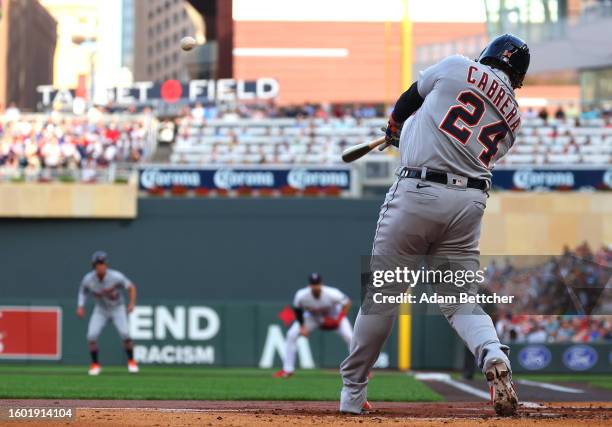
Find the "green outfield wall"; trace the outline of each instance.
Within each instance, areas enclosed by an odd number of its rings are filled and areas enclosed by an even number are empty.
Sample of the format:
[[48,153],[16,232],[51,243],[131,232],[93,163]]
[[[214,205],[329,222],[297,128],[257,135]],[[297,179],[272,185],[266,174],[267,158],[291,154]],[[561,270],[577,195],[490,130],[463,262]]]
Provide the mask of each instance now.
[[[294,319],[287,303],[217,302],[191,299],[171,301],[141,301],[129,316],[130,333],[134,340],[134,357],[142,364],[196,365],[221,367],[232,366],[271,368],[281,366],[286,332]],[[3,332],[0,342],[0,363],[36,363],[87,364],[89,360],[86,338],[87,326],[92,307],[88,304],[86,319],[76,317],[74,301],[62,299],[30,300],[6,299],[0,309],[0,328]],[[305,369],[318,368],[337,368],[347,353],[347,347],[336,332],[314,331],[309,338],[298,338],[297,367]],[[99,341],[101,363],[115,365],[127,362],[120,340],[111,322],[109,322]],[[379,368],[395,367],[396,339],[391,337],[378,362]],[[37,318],[55,311],[56,317]],[[356,314],[355,308],[348,316],[352,323]]]
[[[0,219],[0,254],[2,273],[0,287],[0,362],[87,363],[86,322],[74,315],[79,281],[89,269],[90,255],[100,248],[109,252],[111,266],[125,273],[138,287],[138,305],[131,319],[138,357],[144,363],[183,363],[222,366],[279,366],[282,342],[287,326],[279,315],[291,302],[295,291],[304,285],[308,272],[319,271],[326,283],[344,290],[358,306],[361,256],[369,253],[381,200],[356,200],[304,198],[286,199],[139,199],[138,218],[131,220],[40,219]],[[611,372],[611,346],[515,346],[511,355],[515,370],[547,372],[583,370],[593,372]],[[462,367],[464,348],[444,319],[438,316],[413,316],[410,341],[411,369],[455,369]],[[316,332],[306,344],[300,344],[300,360],[304,366],[336,368],[346,353],[346,347],[335,334]],[[107,364],[123,363],[124,357],[115,331],[110,325],[101,338],[101,360]],[[397,367],[397,340],[394,333],[380,362],[381,367]],[[350,318],[355,320],[355,306]]]

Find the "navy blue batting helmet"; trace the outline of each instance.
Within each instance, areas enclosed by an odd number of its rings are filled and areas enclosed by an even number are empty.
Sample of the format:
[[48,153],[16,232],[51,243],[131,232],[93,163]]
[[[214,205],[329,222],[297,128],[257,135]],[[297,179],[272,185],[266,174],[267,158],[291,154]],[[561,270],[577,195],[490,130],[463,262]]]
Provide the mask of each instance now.
[[521,88],[530,63],[530,52],[526,43],[518,37],[511,34],[504,34],[493,39],[480,54],[476,61],[499,69],[505,72],[509,77],[513,88]]

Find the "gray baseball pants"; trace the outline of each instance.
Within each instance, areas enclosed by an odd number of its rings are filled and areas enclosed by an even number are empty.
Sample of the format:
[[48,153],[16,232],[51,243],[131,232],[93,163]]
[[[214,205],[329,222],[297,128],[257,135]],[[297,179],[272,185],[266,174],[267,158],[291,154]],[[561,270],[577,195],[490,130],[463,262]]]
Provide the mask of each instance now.
[[87,336],[87,341],[98,341],[99,336],[109,320],[112,320],[116,328],[118,333],[122,340],[130,339],[128,324],[127,310],[125,305],[123,304],[118,306],[109,308],[103,308],[97,305],[95,307],[90,318],[88,327]]
[[[387,194],[379,215],[372,253],[372,259],[381,260],[396,257],[424,255],[471,257],[478,266],[480,228],[488,194],[480,190],[458,187],[410,178],[398,178]],[[367,399],[367,389],[368,375],[392,329],[397,309],[391,314],[363,314],[363,305],[356,319],[349,355],[342,363],[340,368],[343,384],[341,395],[340,410],[344,412],[360,413],[363,405]],[[506,347],[500,344],[491,318],[477,304],[439,304],[440,310],[477,359],[483,371],[487,367],[487,359],[500,358],[510,366],[509,360],[503,351]]]

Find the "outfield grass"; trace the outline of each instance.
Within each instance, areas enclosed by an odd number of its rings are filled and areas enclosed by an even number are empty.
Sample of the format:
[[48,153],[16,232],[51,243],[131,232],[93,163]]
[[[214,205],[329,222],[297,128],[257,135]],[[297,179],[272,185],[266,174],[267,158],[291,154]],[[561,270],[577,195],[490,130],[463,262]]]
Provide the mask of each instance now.
[[577,373],[573,374],[514,374],[514,379],[522,379],[534,381],[550,382],[552,383],[563,382],[586,383],[594,387],[608,389],[612,389],[612,375],[606,374],[584,374]]
[[[290,379],[271,378],[273,371],[257,369],[232,369],[150,366],[141,366],[141,373],[134,375],[128,374],[125,367],[104,367],[101,375],[97,377],[88,376],[85,367],[61,366],[36,366],[6,365],[0,367],[0,398],[116,399],[215,400],[338,400],[341,382],[337,371],[300,370]],[[441,401],[442,397],[412,377],[401,373],[381,372],[375,375],[368,388],[368,397],[377,401]]]

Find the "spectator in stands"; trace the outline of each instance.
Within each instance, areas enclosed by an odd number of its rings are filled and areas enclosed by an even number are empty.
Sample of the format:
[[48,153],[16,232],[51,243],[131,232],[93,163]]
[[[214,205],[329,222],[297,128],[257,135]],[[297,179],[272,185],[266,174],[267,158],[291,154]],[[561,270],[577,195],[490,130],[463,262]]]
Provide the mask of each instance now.
[[572,119],[576,119],[579,115],[579,111],[575,103],[570,103],[566,111],[566,114],[567,118]]
[[14,121],[19,119],[20,115],[20,111],[15,102],[11,102],[5,112],[4,115],[7,121]]
[[612,247],[603,246],[595,252],[585,241],[574,250],[564,248],[563,255],[529,267],[501,269],[493,263],[491,268],[487,268],[487,282],[492,292],[514,295],[518,297],[512,308],[514,314],[507,314],[498,320],[496,326],[499,335],[508,341],[521,342],[524,334],[526,342],[583,342],[612,340],[612,316],[592,316],[591,313],[607,313],[611,309],[606,305],[606,300],[600,300],[601,292],[593,292],[598,288],[604,288],[610,279],[610,267],[612,259]]
[[199,121],[203,121],[205,117],[205,110],[202,104],[200,103],[196,103],[194,107],[192,108],[191,112],[191,116],[194,120]]
[[149,119],[130,119],[122,123],[116,120],[106,123],[102,121],[93,122],[83,117],[68,117],[56,114],[49,116],[0,116],[0,173],[11,176],[22,174],[27,177],[34,177],[44,168],[52,170],[77,170],[85,166],[97,168],[104,167],[116,162],[135,162],[141,159],[145,148],[148,131],[144,124]]
[[525,119],[532,120],[530,119],[534,119],[538,117],[538,115],[532,107],[528,107],[525,113],[524,114]]
[[558,120],[565,120],[566,116],[566,114],[561,105],[560,104],[555,112],[555,118]]
[[547,122],[549,115],[548,111],[546,107],[542,107],[538,113],[538,117],[544,121]]

